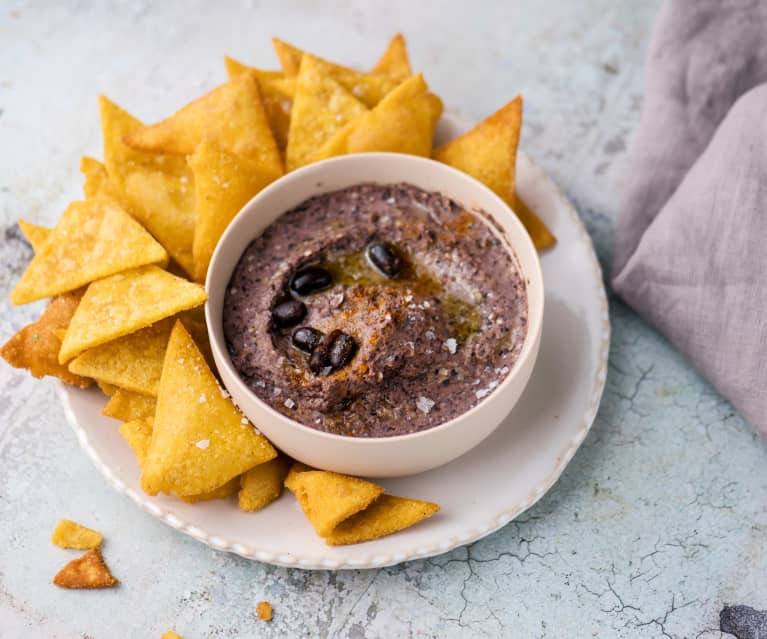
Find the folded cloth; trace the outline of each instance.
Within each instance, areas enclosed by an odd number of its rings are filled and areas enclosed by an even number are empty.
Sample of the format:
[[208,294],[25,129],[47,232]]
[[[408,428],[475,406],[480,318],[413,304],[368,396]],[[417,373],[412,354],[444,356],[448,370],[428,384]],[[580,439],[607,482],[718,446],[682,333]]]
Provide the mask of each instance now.
[[767,436],[767,2],[760,0],[666,0],[653,35],[647,64],[644,106],[638,130],[630,148],[626,184],[616,233],[612,280],[615,291],[644,318],[657,327],[756,429]]

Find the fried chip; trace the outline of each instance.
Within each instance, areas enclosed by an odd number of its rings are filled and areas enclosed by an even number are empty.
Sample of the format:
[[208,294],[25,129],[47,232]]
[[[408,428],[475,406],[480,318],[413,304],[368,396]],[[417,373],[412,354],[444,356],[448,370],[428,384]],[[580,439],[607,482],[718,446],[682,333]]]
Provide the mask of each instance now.
[[86,199],[92,199],[101,195],[113,198],[125,206],[118,189],[110,178],[105,165],[93,158],[84,155],[80,162],[80,171],[85,176],[85,180],[83,188]]
[[326,537],[326,544],[331,545],[344,545],[365,542],[394,533],[409,527],[435,514],[440,508],[437,504],[423,501],[387,495],[381,495],[368,507],[338,524]]
[[32,247],[34,252],[38,253],[42,248],[49,238],[52,232],[52,229],[31,223],[19,218],[18,223],[24,235]]
[[167,630],[161,637],[161,639],[183,639],[183,638],[172,630]]
[[376,64],[372,71],[373,73],[386,75],[399,82],[403,82],[413,74],[411,66],[409,61],[405,39],[401,33],[395,35],[391,40],[386,50]]
[[153,416],[135,419],[124,423],[118,429],[120,433],[129,445],[134,453],[138,462],[139,468],[143,467],[150,446],[153,429]]
[[257,615],[262,621],[269,622],[273,619],[273,611],[272,607],[270,603],[266,601],[262,601],[257,604],[256,611]]
[[197,495],[211,491],[251,468],[275,457],[276,452],[269,443],[243,416],[219,385],[201,353],[181,322],[177,321],[172,331],[166,354],[159,390],[151,444],[142,472],[141,485],[148,494],[154,495],[161,491],[181,495]]
[[51,540],[53,544],[62,548],[73,549],[90,549],[97,548],[101,543],[103,538],[102,534],[68,519],[61,519],[58,523],[52,534]]
[[87,350],[137,331],[183,310],[201,305],[207,298],[203,287],[175,276],[155,266],[145,266],[93,282],[86,291],[68,327],[59,355],[59,362],[64,363]]
[[139,224],[122,209],[116,201],[106,198],[72,202],[53,230],[48,241],[35,255],[24,274],[10,295],[12,302],[17,305],[27,303],[73,290],[98,279],[147,264],[167,264],[168,255],[161,245]]
[[259,510],[278,498],[282,494],[283,483],[290,467],[290,460],[283,455],[279,456],[265,463],[257,465],[240,476],[239,507],[242,510],[251,512]]
[[512,209],[525,227],[532,239],[537,250],[544,250],[556,244],[556,238],[543,222],[532,210],[520,196],[515,192],[512,203]]
[[125,422],[154,416],[156,408],[156,398],[142,394],[118,388],[107,403],[102,410],[101,414],[105,416],[120,420]]
[[165,351],[173,324],[173,320],[169,318],[146,328],[87,350],[78,356],[69,363],[69,370],[74,373],[145,395],[156,396],[163,365]]
[[82,589],[104,588],[116,586],[119,582],[110,572],[104,561],[98,548],[94,548],[79,558],[69,562],[54,578],[53,583],[61,588]]
[[319,535],[326,538],[344,520],[367,507],[383,493],[383,487],[361,479],[327,471],[312,471],[292,473],[286,478],[285,486],[294,493],[305,514]]
[[156,124],[135,129],[127,133],[124,138],[127,144],[141,150],[180,154],[191,154],[202,140],[206,138],[228,151],[256,162],[262,172],[276,178],[283,173],[282,163],[277,146],[266,117],[256,75],[249,72],[242,72],[233,79],[185,106],[170,117]]
[[382,100],[376,107],[342,129],[319,150],[311,159],[315,161],[344,154],[373,151],[383,151],[405,153],[429,157],[431,153],[434,128],[441,112],[441,102],[437,96],[428,92],[428,88],[420,73],[405,81]]
[[189,503],[195,503],[217,499],[222,499],[230,497],[240,489],[240,477],[238,476],[233,478],[221,486],[206,493],[194,495],[178,496],[180,500]]
[[286,151],[286,167],[288,171],[296,169],[310,161],[311,155],[346,125],[355,120],[367,111],[366,106],[336,81],[315,56],[307,54],[303,56],[298,76]]
[[105,396],[111,397],[117,392],[118,388],[117,386],[105,382],[97,381],[96,383]]
[[85,388],[92,384],[93,380],[71,373],[66,366],[59,364],[58,355],[63,340],[57,335],[60,330],[65,332],[85,290],[79,290],[58,296],[51,301],[37,321],[24,327],[7,341],[0,349],[0,354],[12,367],[27,369],[34,377],[39,378],[48,375],[57,377],[67,383]]
[[162,244],[173,259],[191,276],[193,267],[192,244],[195,222],[193,176],[184,157],[139,151],[127,146],[123,141],[123,135],[143,126],[141,122],[102,96],[99,101],[104,145],[105,163],[111,182],[129,208],[129,212]]
[[234,217],[249,200],[273,180],[275,175],[261,172],[259,164],[242,157],[238,157],[207,140],[203,140],[189,159],[189,163],[194,173],[197,205],[196,212],[197,220],[193,243],[194,275],[196,280],[204,281],[212,255],[221,236]]

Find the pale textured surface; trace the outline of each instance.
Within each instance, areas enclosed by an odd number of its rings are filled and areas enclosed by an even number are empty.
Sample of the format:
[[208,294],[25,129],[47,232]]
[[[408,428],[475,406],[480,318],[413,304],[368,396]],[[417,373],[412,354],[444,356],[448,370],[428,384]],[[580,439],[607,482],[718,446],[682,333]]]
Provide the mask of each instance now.
[[[606,395],[593,431],[558,484],[533,510],[488,539],[441,557],[377,571],[318,573],[272,568],[213,551],[155,521],[111,489],[80,450],[51,387],[2,366],[0,374],[0,637],[157,637],[170,626],[188,639],[214,636],[465,637],[720,637],[718,615],[725,603],[767,608],[766,445],[637,317],[614,299],[611,307],[614,335]],[[239,3],[121,3],[106,11],[81,2],[62,9],[4,2],[0,10],[0,264],[0,338],[4,339],[36,313],[36,307],[10,310],[6,294],[30,256],[12,220],[23,214],[36,222],[51,223],[80,190],[79,155],[100,153],[95,95],[102,91],[141,117],[157,119],[223,78],[223,53],[265,65],[274,62],[267,38],[274,33],[342,61],[372,64],[389,35],[400,29],[409,37],[412,60],[449,105],[479,118],[522,90],[527,100],[523,147],[568,191],[589,227],[604,265],[608,260],[623,151],[641,102],[641,64],[657,2],[641,0],[530,0],[502,3],[482,16],[471,15],[465,3],[391,1],[374,8],[348,0],[322,10],[318,2],[283,2],[278,10],[257,2]],[[70,555],[49,542],[50,531],[62,515],[105,532],[105,559],[123,585],[108,592],[61,591],[48,584]],[[275,606],[274,622],[257,621],[255,605],[266,598]]]

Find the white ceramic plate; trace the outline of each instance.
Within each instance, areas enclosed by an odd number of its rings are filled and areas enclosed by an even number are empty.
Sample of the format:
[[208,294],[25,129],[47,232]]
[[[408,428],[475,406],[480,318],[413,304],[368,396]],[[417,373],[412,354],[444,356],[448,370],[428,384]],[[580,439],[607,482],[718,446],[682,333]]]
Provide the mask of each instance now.
[[[537,211],[559,239],[555,248],[542,255],[542,265],[546,289],[545,312],[540,354],[530,381],[518,404],[497,431],[470,453],[445,466],[420,475],[382,481],[388,493],[438,502],[443,509],[436,516],[406,531],[368,543],[342,547],[329,547],[316,535],[290,492],[259,513],[240,512],[234,498],[190,505],[169,497],[147,497],[140,489],[138,468],[133,454],[117,430],[117,422],[99,414],[106,400],[98,390],[82,390],[60,385],[59,391],[67,417],[82,446],[108,480],[146,511],[176,529],[218,549],[277,565],[315,569],[372,568],[435,555],[478,540],[503,526],[539,500],[560,475],[591,428],[605,383],[610,331],[606,298],[600,269],[590,239],[574,209],[559,190],[528,157],[520,153],[517,178],[520,195]],[[452,138],[469,128],[472,122],[447,113],[437,128],[437,144]]]

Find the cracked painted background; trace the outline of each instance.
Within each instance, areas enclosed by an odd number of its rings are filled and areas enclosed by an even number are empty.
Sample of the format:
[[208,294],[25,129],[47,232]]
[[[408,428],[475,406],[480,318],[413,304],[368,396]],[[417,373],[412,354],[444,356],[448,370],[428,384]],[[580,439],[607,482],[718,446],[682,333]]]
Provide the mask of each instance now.
[[[213,551],[155,521],[109,488],[76,444],[49,382],[39,382],[0,366],[0,637],[157,637],[170,626],[186,637],[530,637],[721,638],[720,624],[744,639],[766,631],[756,610],[767,609],[767,445],[635,314],[612,298],[613,339],[606,393],[594,429],[556,487],[524,516],[485,540],[436,558],[379,570],[310,573],[262,565]],[[154,120],[224,79],[224,53],[264,66],[275,63],[267,37],[274,34],[346,63],[372,64],[390,35],[402,29],[408,38],[412,60],[449,106],[481,119],[521,90],[527,99],[523,146],[571,196],[586,223],[604,265],[609,258],[623,156],[641,104],[641,67],[658,0],[508,0],[504,2],[311,1],[261,2],[5,2],[0,3],[0,334],[4,340],[39,312],[39,306],[11,309],[6,296],[31,254],[13,222],[19,216],[50,224],[80,191],[79,156],[101,153],[95,96],[102,91],[144,119]],[[105,557],[123,583],[117,590],[71,593],[49,586],[51,577],[70,556],[47,541],[54,523],[61,515],[88,522],[106,533]],[[274,604],[274,622],[258,622],[254,606],[264,598]]]

